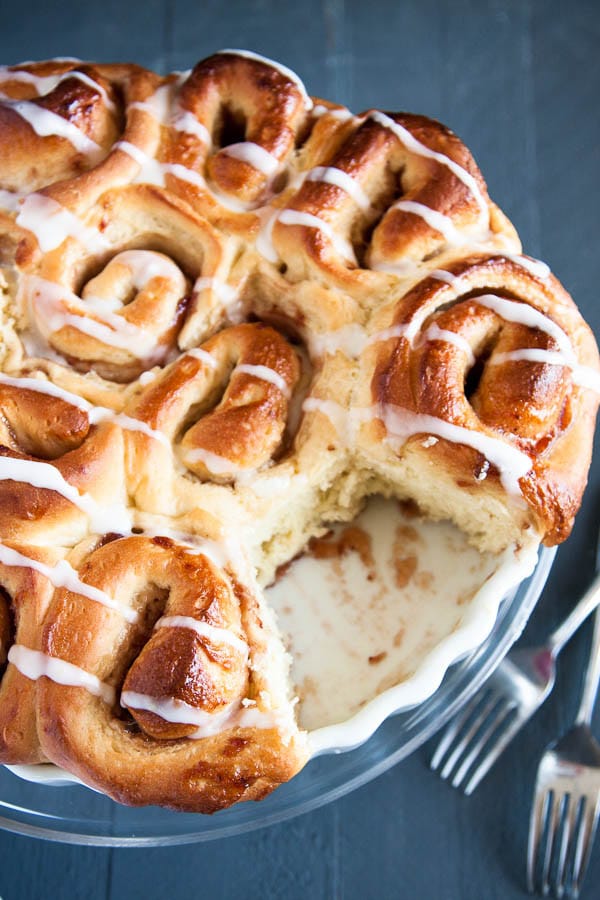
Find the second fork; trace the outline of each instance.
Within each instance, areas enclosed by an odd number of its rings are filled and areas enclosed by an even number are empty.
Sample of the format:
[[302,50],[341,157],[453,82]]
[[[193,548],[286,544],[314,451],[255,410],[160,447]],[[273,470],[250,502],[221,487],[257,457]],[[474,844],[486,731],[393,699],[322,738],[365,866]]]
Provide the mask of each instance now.
[[530,822],[527,862],[528,890],[532,892],[536,885],[545,897],[552,886],[555,897],[578,897],[580,886],[586,871],[600,811],[600,745],[593,736],[590,727],[594,705],[600,679],[600,613],[597,613],[580,706],[574,724],[563,736],[548,747],[539,764]]
[[482,688],[447,727],[431,761],[431,768],[468,795],[472,793],[513,738],[540,707],[554,686],[556,671],[556,659],[562,648],[600,602],[600,575],[597,574],[591,585],[563,623],[550,636],[544,646],[532,648],[517,648],[511,651]]

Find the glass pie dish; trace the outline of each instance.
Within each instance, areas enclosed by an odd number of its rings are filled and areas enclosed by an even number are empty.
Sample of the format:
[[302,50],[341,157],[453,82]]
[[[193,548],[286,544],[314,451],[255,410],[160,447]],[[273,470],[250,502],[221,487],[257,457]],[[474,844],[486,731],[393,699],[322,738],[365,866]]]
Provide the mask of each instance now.
[[[494,573],[486,575],[482,589],[474,592],[473,609],[460,612],[461,620],[446,620],[446,634],[432,637],[422,655],[402,682],[354,704],[330,723],[330,711],[319,712],[319,704],[313,705],[313,721],[301,722],[310,731],[313,753],[310,761],[296,777],[259,803],[243,803],[209,817],[153,807],[127,808],[73,780],[53,766],[0,767],[0,828],[27,835],[69,843],[105,846],[162,846],[197,842],[239,834],[289,819],[334,800],[370,781],[410,754],[442,727],[481,685],[521,633],[547,579],[556,551],[542,548],[531,575],[506,592],[482,590],[488,582],[494,584]],[[369,656],[355,681],[366,682],[374,663],[387,656],[385,652]],[[286,610],[272,598],[284,633],[288,625]],[[344,575],[335,564],[336,584],[342,594]],[[352,644],[352,632],[341,633],[340,643]],[[300,678],[295,659],[291,670],[297,686]],[[445,526],[428,523],[443,536]],[[359,619],[353,624],[364,633],[364,620]],[[382,629],[391,631],[383,610]],[[372,521],[384,522],[376,508]],[[336,684],[329,683],[329,692],[339,694]],[[402,607],[401,592],[391,591]],[[385,543],[381,537],[373,541],[376,548]],[[356,581],[355,573],[345,573]],[[364,515],[368,526],[368,508]]]

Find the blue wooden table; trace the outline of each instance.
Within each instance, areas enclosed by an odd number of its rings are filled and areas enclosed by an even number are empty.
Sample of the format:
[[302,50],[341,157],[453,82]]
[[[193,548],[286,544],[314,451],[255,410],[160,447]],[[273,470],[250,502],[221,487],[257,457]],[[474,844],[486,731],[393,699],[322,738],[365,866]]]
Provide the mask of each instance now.
[[[93,5],[66,0],[56,6],[34,0],[22,5],[0,1],[0,63],[62,55],[103,60],[132,60],[159,70],[185,68],[220,47],[246,47],[283,61],[301,75],[311,93],[334,99],[357,111],[369,106],[426,113],[447,123],[466,141],[482,168],[492,195],[516,224],[528,253],[545,259],[572,293],[596,333],[600,335],[599,167],[600,159],[600,4],[595,0],[421,0],[414,2],[375,0],[304,0],[300,3],[230,0],[147,0],[143,3],[108,0]],[[545,745],[572,721],[589,633],[582,633],[565,652],[554,697],[518,739],[475,795],[466,800],[427,771],[431,746],[343,800],[281,826],[215,843],[164,850],[104,850],[63,846],[0,833],[0,898],[64,898],[148,900],[165,897],[240,898],[405,898],[409,900],[516,900],[524,897],[524,866],[528,816],[536,764]],[[564,615],[593,574],[600,477],[600,456],[594,465],[586,498],[573,535],[559,555],[549,584],[526,635],[535,640]],[[590,867],[582,900],[600,897],[600,839]]]

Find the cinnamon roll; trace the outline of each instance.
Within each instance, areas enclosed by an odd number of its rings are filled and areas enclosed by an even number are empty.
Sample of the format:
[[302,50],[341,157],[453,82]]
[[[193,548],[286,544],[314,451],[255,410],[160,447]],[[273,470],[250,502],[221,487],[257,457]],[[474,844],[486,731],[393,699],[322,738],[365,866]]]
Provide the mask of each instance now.
[[[95,372],[107,380],[129,382],[168,357],[187,336],[203,335],[227,318],[227,306],[236,295],[236,287],[226,284],[229,250],[210,225],[159,192],[140,187],[105,194],[99,208],[66,234],[52,227],[54,246],[39,260],[22,267],[16,301],[19,317],[18,337],[32,356],[58,356],[75,368]],[[51,226],[41,207],[36,223],[29,223],[39,237]]]
[[121,114],[115,80],[111,79],[106,67],[98,67],[66,61],[51,61],[46,63],[26,64],[4,68],[0,74],[0,146],[2,150],[2,188],[14,192],[16,201],[20,192],[37,191],[47,185],[75,176],[97,164],[108,155],[121,130]]
[[89,530],[105,530],[111,522],[127,528],[130,521],[126,508],[122,430],[113,422],[104,420],[104,415],[93,416],[92,406],[77,396],[68,394],[43,378],[15,377],[0,373],[0,533],[2,537],[44,545],[70,545],[85,536]]
[[[190,118],[193,124],[182,141],[180,133],[171,138],[166,157],[170,176],[179,181],[178,192],[184,187],[195,195],[205,215],[219,219],[223,212],[220,207],[234,213],[243,213],[263,205],[276,189],[276,180],[294,150],[296,135],[312,103],[301,83],[289,70],[249,53],[237,51],[224,51],[200,62],[181,86],[178,98],[177,115],[171,126],[178,131]],[[197,177],[187,174],[191,170]]]
[[38,661],[40,738],[47,756],[120,801],[136,805],[158,803],[178,809],[209,812],[243,799],[259,799],[293,774],[306,761],[306,742],[297,729],[286,693],[285,662],[282,649],[256,591],[215,565],[198,547],[180,545],[165,537],[133,537],[102,541],[96,549],[80,548],[73,553],[82,586],[57,590],[46,618]]
[[[134,495],[142,506],[155,513],[178,512],[171,504],[190,495],[189,478],[178,488],[168,483],[166,473],[172,470],[174,479],[181,482],[176,461],[200,481],[228,483],[269,464],[281,446],[288,419],[288,406],[300,374],[300,363],[292,346],[274,329],[260,324],[244,324],[225,329],[198,348],[191,349],[154,378],[134,400],[127,412],[163,437],[162,441],[154,439],[142,431],[129,434],[129,466]],[[162,484],[157,484],[153,474],[158,469],[165,473]]]
[[361,437],[366,461],[434,517],[454,519],[483,548],[495,551],[517,539],[524,529],[533,528],[550,545],[567,537],[585,484],[600,384],[596,344],[572,301],[556,280],[532,261],[493,256],[469,258],[432,274],[405,295],[402,301],[377,320],[383,327],[372,335],[364,355],[360,403],[365,403]]

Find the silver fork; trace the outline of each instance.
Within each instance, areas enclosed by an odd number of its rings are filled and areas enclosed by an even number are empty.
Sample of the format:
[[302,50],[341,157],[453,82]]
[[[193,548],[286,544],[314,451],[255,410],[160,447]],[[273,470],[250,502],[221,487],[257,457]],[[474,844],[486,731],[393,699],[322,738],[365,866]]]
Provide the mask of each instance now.
[[562,648],[600,602],[600,575],[598,575],[564,622],[550,636],[544,646],[531,648],[516,648],[510,652],[482,688],[449,725],[438,745],[430,764],[432,769],[444,779],[450,779],[452,786],[462,789],[466,795],[471,794],[510,742],[546,699],[554,686],[556,671],[556,660]]
[[560,739],[549,746],[542,757],[538,770],[530,823],[527,865],[528,890],[532,893],[536,881],[539,890],[545,897],[552,886],[555,897],[578,897],[580,886],[586,872],[600,811],[600,745],[591,734],[590,725],[600,677],[600,612],[597,612],[590,656],[584,682],[581,704],[573,726]]

